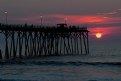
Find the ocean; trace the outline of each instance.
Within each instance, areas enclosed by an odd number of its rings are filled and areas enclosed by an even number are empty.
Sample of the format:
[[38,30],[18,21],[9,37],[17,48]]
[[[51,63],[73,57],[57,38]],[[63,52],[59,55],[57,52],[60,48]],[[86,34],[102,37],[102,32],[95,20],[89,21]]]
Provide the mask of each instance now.
[[[0,80],[3,81],[121,81],[121,50],[119,47],[118,49],[114,47],[111,48],[107,46],[107,47],[104,45],[96,46],[97,44],[92,48],[90,50],[90,54],[88,55],[79,55],[61,56],[55,56],[45,57],[30,59],[26,59],[22,60],[12,61],[8,63],[0,64]],[[95,46],[95,50],[94,48]],[[106,48],[103,48],[104,47]]]
[[46,57],[25,59],[21,60],[15,60],[3,63],[0,63],[0,81],[121,81],[121,49],[120,47],[121,43],[119,38],[117,37],[116,37],[117,39],[108,40],[107,41],[105,37],[102,37],[102,39],[97,39],[93,37],[90,37],[90,54],[88,55],[78,55],[54,56],[50,56]]

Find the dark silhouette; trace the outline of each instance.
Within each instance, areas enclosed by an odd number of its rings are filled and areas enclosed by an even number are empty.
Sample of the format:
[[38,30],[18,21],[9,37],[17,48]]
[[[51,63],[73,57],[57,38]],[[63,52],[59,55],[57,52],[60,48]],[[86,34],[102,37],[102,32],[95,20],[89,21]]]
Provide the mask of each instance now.
[[2,53],[0,48],[0,59],[2,59]]
[[57,24],[57,26],[44,26],[26,25],[28,24],[22,25],[12,25],[0,24],[0,28],[1,34],[4,34],[5,38],[5,58],[7,59],[14,58],[14,59],[18,57],[20,58],[25,57],[43,56],[54,55],[59,55],[76,54],[89,54],[89,49],[88,34],[89,30],[88,32],[87,27],[81,27],[71,26],[67,26],[67,24]]

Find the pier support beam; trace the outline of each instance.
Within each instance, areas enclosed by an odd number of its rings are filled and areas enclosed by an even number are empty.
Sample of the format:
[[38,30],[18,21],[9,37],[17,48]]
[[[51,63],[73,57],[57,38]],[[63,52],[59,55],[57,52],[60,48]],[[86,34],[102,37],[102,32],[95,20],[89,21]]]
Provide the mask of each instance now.
[[[46,56],[51,55],[49,56],[56,55],[67,55],[71,54],[75,55],[80,54],[89,54],[89,39],[88,32],[87,28],[82,27],[84,28],[73,26],[67,27],[67,25],[65,24],[58,24],[58,26],[56,27],[40,27],[32,25],[33,26],[25,25],[21,26],[17,25],[6,25],[2,24],[4,25],[0,25],[0,32],[1,30],[0,34],[3,34],[5,41],[4,40],[5,46],[3,54],[4,53],[5,53],[3,56],[0,50],[0,59],[4,58],[3,57],[6,59],[14,58],[32,57],[37,57]],[[1,50],[3,50],[2,48]]]
[[0,48],[0,59],[2,59],[2,52]]

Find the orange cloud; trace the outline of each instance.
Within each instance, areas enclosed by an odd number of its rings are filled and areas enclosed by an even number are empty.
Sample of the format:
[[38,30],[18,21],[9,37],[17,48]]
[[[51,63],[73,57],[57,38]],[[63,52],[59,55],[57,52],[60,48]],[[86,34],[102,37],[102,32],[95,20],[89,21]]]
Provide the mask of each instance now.
[[119,33],[121,29],[120,27],[98,27],[94,28],[89,28],[89,30],[91,34],[91,35],[95,35],[97,33],[101,33],[103,35],[109,35],[115,33]]
[[82,16],[68,15],[53,15],[53,17],[61,18],[62,19],[67,18],[67,21],[71,23],[78,23],[76,24],[83,23],[92,23],[103,22],[108,20],[109,19],[102,16]]
[[[54,23],[55,20],[56,24],[58,23],[62,23],[63,21],[63,24],[65,20],[63,19],[67,18],[67,23],[70,24],[82,24],[87,23],[85,24],[90,23],[97,23],[106,22],[111,19],[103,16],[89,16],[91,15],[87,16],[83,16],[69,15],[64,15],[57,14],[53,15],[47,15],[43,16],[43,18],[44,22],[42,23],[44,23],[49,22],[47,23],[52,23],[52,19]],[[32,17],[21,18],[18,20],[25,22],[29,22],[40,23],[40,16],[34,16]]]

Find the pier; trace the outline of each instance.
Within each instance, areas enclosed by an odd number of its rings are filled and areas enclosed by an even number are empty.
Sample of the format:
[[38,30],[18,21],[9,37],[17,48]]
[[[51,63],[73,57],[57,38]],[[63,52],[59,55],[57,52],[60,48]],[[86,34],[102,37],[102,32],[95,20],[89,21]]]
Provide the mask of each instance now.
[[89,30],[88,32],[87,27],[67,26],[67,24],[57,24],[57,26],[40,26],[30,25],[24,24],[26,25],[12,25],[0,24],[0,42],[1,47],[3,46],[3,48],[1,48],[0,49],[0,59],[13,59],[27,57],[40,57],[44,56],[67,55],[85,55],[89,54],[89,35],[88,37]]

